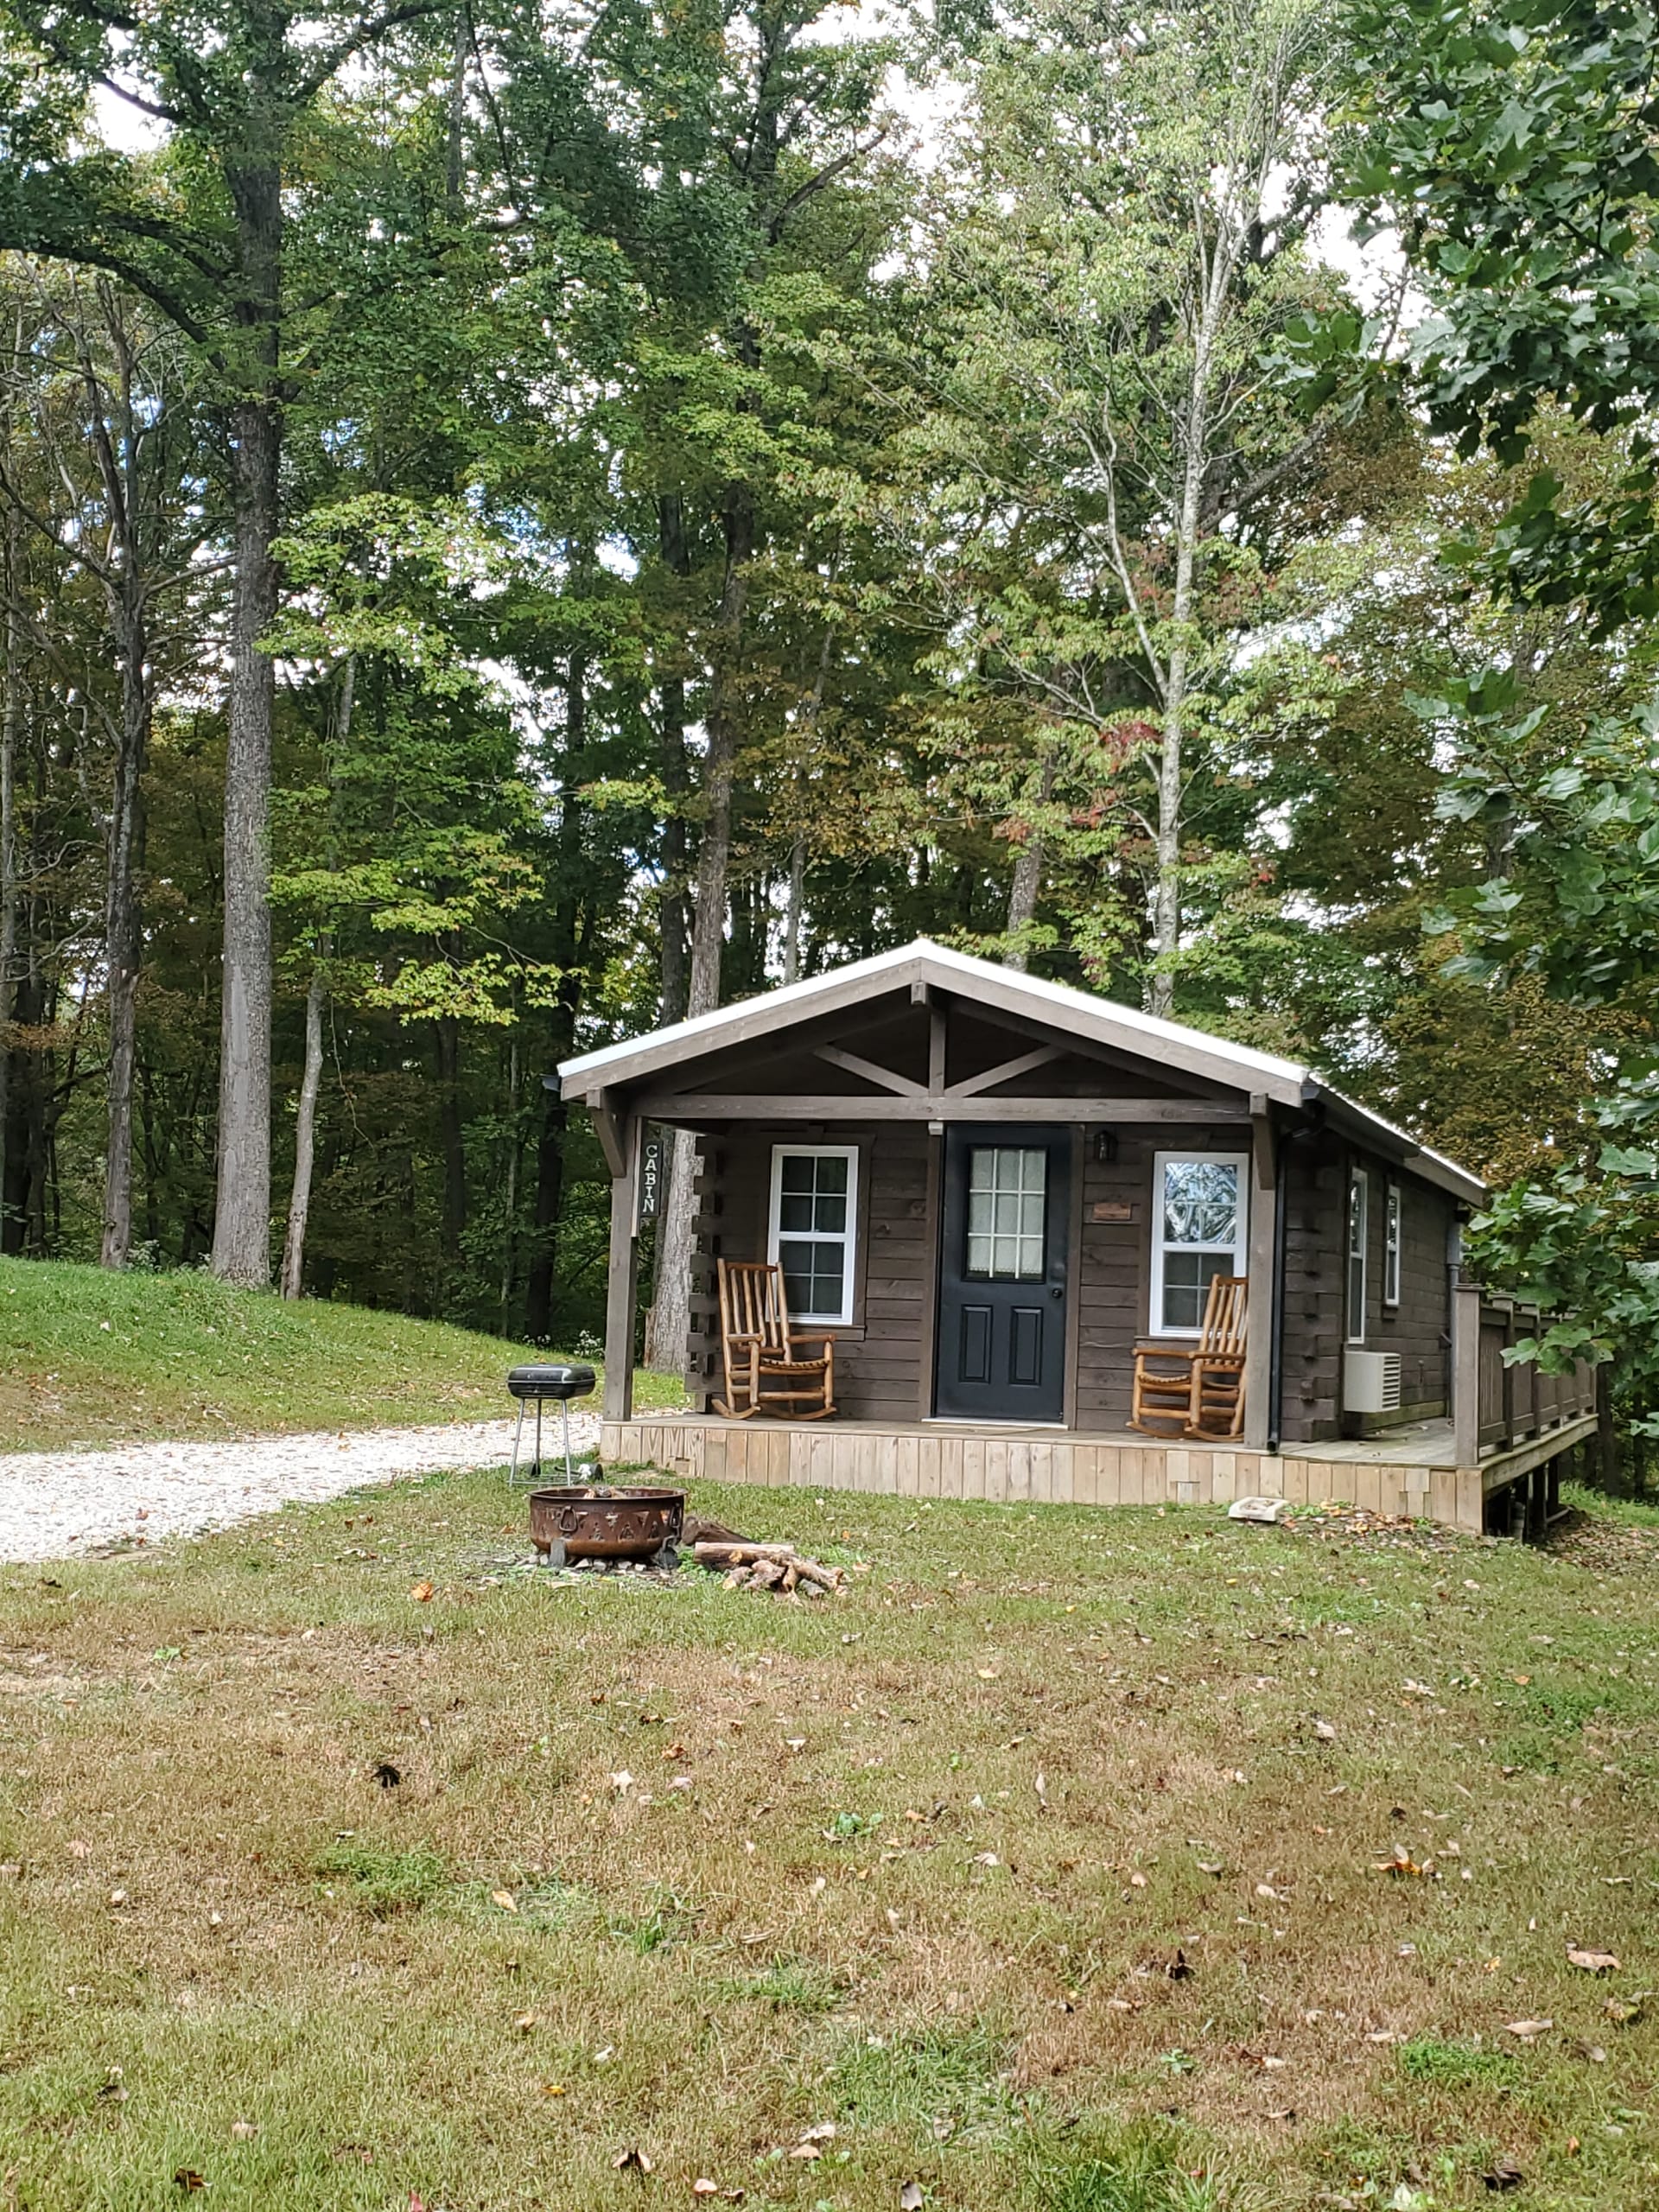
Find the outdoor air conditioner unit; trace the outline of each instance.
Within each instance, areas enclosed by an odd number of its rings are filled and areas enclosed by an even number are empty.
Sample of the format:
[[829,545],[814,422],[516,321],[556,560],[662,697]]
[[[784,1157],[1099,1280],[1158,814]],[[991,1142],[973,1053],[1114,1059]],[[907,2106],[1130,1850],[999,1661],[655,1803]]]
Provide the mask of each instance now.
[[1344,1352],[1344,1408],[1348,1413],[1374,1414],[1395,1412],[1400,1408],[1402,1389],[1402,1361],[1398,1352],[1377,1352],[1350,1349]]

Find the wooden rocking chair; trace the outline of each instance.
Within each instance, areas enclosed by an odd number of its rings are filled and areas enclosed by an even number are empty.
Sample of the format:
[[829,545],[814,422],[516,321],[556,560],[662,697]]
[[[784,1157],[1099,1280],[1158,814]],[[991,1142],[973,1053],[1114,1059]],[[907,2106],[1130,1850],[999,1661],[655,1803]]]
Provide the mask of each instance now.
[[1224,1440],[1236,1438],[1242,1433],[1244,1400],[1247,1278],[1217,1275],[1211,1281],[1200,1335],[1197,1344],[1189,1348],[1159,1340],[1136,1344],[1130,1427],[1149,1434]]
[[823,1357],[810,1358],[798,1351],[787,1312],[781,1268],[774,1262],[730,1262],[721,1257],[716,1264],[726,1396],[713,1402],[715,1412],[729,1418],[747,1419],[763,1411],[799,1420],[820,1420],[834,1414],[834,1335],[826,1334],[804,1340],[822,1342]]

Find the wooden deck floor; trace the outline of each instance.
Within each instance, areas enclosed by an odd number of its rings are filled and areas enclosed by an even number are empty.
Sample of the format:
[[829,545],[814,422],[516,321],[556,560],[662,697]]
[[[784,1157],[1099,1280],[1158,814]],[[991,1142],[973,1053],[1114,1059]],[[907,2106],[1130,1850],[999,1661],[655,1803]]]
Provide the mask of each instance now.
[[1228,1503],[1243,1495],[1283,1496],[1298,1503],[1343,1499],[1375,1511],[1407,1514],[1478,1533],[1486,1497],[1593,1428],[1593,1419],[1574,1422],[1473,1469],[1455,1466],[1449,1422],[1420,1423],[1389,1437],[1287,1448],[1276,1454],[1160,1440],[1130,1432],[1090,1433],[1025,1427],[1001,1428],[953,1422],[741,1422],[714,1415],[669,1413],[603,1423],[600,1452],[606,1461],[652,1465],[693,1478],[1010,1503],[1046,1502],[1094,1504]]

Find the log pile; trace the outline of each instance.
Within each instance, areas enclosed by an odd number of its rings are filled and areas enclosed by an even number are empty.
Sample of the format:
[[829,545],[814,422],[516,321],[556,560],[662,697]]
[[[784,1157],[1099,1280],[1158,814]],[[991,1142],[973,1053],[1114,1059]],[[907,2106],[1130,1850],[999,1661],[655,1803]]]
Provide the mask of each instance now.
[[726,1569],[724,1583],[727,1588],[749,1587],[819,1599],[845,1587],[845,1577],[840,1567],[827,1566],[800,1554],[789,1543],[757,1543],[734,1538],[702,1538],[693,1544],[693,1557],[697,1566],[712,1570]]

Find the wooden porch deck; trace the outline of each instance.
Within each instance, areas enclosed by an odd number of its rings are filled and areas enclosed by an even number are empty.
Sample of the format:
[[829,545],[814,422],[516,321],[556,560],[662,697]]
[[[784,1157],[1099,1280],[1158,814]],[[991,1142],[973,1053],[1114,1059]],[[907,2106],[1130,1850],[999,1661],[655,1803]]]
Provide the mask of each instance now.
[[1414,1423],[1386,1437],[1289,1446],[1273,1455],[1217,1445],[1166,1443],[1130,1432],[1090,1433],[1032,1427],[997,1429],[957,1422],[738,1421],[711,1414],[669,1413],[603,1421],[600,1449],[605,1461],[652,1465],[689,1478],[991,1502],[1090,1504],[1230,1503],[1237,1497],[1262,1493],[1305,1503],[1343,1499],[1367,1510],[1424,1518],[1476,1534],[1483,1528],[1484,1500],[1594,1430],[1593,1415],[1568,1421],[1514,1449],[1484,1455],[1477,1466],[1457,1465],[1450,1421]]

